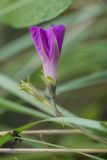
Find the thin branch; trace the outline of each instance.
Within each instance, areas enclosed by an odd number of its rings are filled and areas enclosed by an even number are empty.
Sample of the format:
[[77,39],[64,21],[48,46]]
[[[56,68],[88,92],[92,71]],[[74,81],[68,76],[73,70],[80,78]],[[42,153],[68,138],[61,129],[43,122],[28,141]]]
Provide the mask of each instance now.
[[45,153],[43,152],[48,153],[70,153],[71,151],[71,153],[75,152],[73,153],[77,152],[92,153],[107,153],[107,149],[99,149],[101,148],[97,149],[72,149],[72,151],[65,149],[53,149],[55,148],[48,149],[50,148],[44,149],[36,149],[22,148],[18,149],[20,148],[16,149],[5,148],[1,148],[0,151],[0,153]]
[[[54,129],[50,130],[34,130],[24,131],[20,134],[36,134],[34,135],[41,134],[45,134],[49,135],[58,134],[78,134],[82,133],[80,130],[76,129]],[[0,136],[2,136],[10,132],[11,131],[1,131],[0,134]]]

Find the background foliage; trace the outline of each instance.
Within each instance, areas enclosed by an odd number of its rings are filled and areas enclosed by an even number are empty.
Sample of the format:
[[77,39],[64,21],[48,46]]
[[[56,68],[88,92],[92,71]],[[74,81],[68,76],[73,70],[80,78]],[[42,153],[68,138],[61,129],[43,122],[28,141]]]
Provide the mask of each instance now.
[[[18,0],[20,1],[12,0],[0,0],[0,129],[1,131],[19,127],[25,124],[50,117],[54,114],[53,111],[33,97],[19,90],[19,84],[21,79],[25,80],[29,74],[33,84],[39,88],[44,90],[45,88],[42,81],[39,76],[41,73],[41,62],[36,52],[30,35],[27,28],[31,25],[39,25],[47,28],[50,24],[60,24],[62,23],[66,25],[66,33],[61,56],[59,71],[60,77],[59,77],[57,93],[57,101],[60,106],[59,109],[63,112],[65,116],[70,116],[72,119],[66,119],[63,121],[72,123],[92,130],[93,128],[104,135],[107,131],[106,127],[106,123],[101,123],[100,121],[107,121],[107,100],[107,36],[107,4],[106,0],[93,0],[87,1],[81,0],[77,1],[69,0],[38,0]],[[72,148],[107,148],[106,144],[94,140],[89,136],[81,134],[76,135],[48,136],[43,137],[44,140],[54,144]],[[82,159],[83,157],[77,154],[44,154],[32,154],[30,155],[18,154],[13,155],[1,154],[0,159],[5,160],[9,160],[17,158],[19,160],[38,159],[78,160]],[[55,123],[48,122],[34,126],[34,129],[43,129],[62,128],[62,125]],[[17,147],[47,147],[43,145],[35,142],[33,143],[29,141],[23,141],[22,144],[17,144]],[[101,154],[97,156],[107,159],[107,155]],[[36,139],[42,140],[40,136],[36,136]],[[77,120],[72,118],[76,116]],[[88,119],[92,119],[94,121],[86,120]],[[89,158],[84,157],[88,160]],[[63,109],[60,107],[63,106]],[[57,119],[55,119],[56,123]]]

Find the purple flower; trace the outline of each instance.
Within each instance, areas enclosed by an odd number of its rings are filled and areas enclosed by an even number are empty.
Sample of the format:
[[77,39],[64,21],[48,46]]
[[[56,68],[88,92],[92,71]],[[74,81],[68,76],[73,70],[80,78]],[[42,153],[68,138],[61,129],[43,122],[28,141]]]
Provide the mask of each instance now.
[[30,31],[32,35],[34,43],[35,46],[39,55],[42,60],[43,64],[43,68],[46,79],[48,77],[50,77],[54,80],[58,79],[57,78],[57,74],[58,66],[61,50],[64,37],[65,30],[65,26],[63,25],[52,25],[46,30],[40,27],[36,26],[32,26],[30,27]]

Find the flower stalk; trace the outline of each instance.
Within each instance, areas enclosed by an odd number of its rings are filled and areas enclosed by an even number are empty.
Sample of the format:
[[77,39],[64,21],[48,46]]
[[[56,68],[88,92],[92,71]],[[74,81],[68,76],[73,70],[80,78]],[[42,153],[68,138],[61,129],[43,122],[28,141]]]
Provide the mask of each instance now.
[[58,111],[56,101],[56,84],[52,84],[52,82],[48,87],[50,100],[52,105],[54,109],[55,115],[56,117],[60,117],[61,115],[62,114]]

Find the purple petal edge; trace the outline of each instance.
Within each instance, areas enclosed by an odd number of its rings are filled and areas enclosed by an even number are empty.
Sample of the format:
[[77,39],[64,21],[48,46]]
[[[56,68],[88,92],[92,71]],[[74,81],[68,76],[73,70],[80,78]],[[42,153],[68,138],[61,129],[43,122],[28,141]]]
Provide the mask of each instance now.
[[65,31],[65,25],[61,24],[63,25],[53,25],[49,28],[52,28],[54,32],[57,39],[59,48],[59,52],[61,52],[63,42]]

